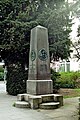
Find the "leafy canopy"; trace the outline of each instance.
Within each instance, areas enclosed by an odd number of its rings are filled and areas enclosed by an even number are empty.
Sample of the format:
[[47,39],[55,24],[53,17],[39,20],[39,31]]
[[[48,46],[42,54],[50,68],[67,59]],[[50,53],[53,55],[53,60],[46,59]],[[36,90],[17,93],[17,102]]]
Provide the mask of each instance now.
[[4,62],[8,62],[8,61],[12,63],[18,61],[25,62],[23,63],[28,62],[29,45],[30,39],[30,30],[34,27],[39,24],[48,28],[49,35],[50,51],[50,56],[55,59],[53,60],[58,60],[59,58],[63,59],[67,59],[70,54],[70,43],[69,34],[71,31],[71,20],[69,17],[70,13],[69,12],[68,3],[65,2],[65,0],[33,0],[35,1],[29,0],[1,0],[0,5],[1,9],[0,13],[1,19],[0,23],[1,29],[0,45],[1,53],[1,57],[6,61]]

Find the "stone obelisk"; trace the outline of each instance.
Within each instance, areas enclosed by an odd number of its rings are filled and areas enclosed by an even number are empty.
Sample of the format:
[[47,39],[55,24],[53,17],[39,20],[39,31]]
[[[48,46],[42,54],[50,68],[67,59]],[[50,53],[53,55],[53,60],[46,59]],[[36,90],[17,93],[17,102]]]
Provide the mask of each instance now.
[[27,84],[27,92],[28,94],[37,95],[49,94],[52,93],[53,89],[52,82],[50,74],[50,67],[49,52],[48,34],[47,28],[43,27],[38,25],[38,26],[32,29],[31,32],[30,48],[29,61],[29,70]]

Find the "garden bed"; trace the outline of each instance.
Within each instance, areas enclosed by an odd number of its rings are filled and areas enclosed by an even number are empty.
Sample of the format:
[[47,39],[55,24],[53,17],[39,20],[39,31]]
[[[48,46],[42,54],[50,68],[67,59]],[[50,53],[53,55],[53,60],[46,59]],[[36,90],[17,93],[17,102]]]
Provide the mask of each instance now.
[[80,88],[78,89],[70,89],[64,88],[60,88],[59,92],[58,90],[59,94],[62,94],[64,98],[73,97],[80,97]]

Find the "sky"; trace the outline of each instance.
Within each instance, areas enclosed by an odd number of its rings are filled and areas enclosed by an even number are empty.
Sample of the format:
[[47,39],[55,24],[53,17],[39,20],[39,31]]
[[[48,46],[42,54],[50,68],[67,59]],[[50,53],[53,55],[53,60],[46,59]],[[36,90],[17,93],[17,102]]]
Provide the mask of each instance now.
[[[68,0],[69,3],[73,2],[73,0]],[[74,2],[76,2],[75,0]]]
[[74,24],[72,26],[72,32],[70,34],[72,40],[74,41],[78,39],[77,36],[77,30],[78,26],[80,23],[78,18],[74,18],[73,22]]
[[[72,25],[72,31],[70,35],[70,39],[71,38],[73,42],[78,39],[77,36],[77,30],[78,26],[80,23],[78,18],[73,18],[75,19],[71,22],[75,23]],[[69,3],[73,2],[73,0],[68,0]],[[75,1],[74,0],[74,2],[75,2]]]
[[74,1],[72,0],[68,0],[69,3]]
[[[72,32],[70,33],[70,37],[73,42],[76,42],[74,41],[78,39],[77,36],[77,30],[78,26],[80,23],[78,18],[74,18],[72,22],[73,23],[74,23],[72,26]],[[75,2],[77,1],[69,0],[64,0],[67,1],[70,3]]]

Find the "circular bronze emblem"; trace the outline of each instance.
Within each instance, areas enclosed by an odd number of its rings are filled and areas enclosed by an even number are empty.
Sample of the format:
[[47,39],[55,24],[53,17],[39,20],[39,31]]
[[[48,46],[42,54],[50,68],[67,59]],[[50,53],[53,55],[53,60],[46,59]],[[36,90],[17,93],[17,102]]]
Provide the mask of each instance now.
[[49,58],[48,57],[46,50],[45,52],[45,49],[41,49],[39,52],[38,56],[40,60],[45,61]]
[[36,54],[34,50],[32,50],[31,53],[31,60],[34,61],[36,57]]

